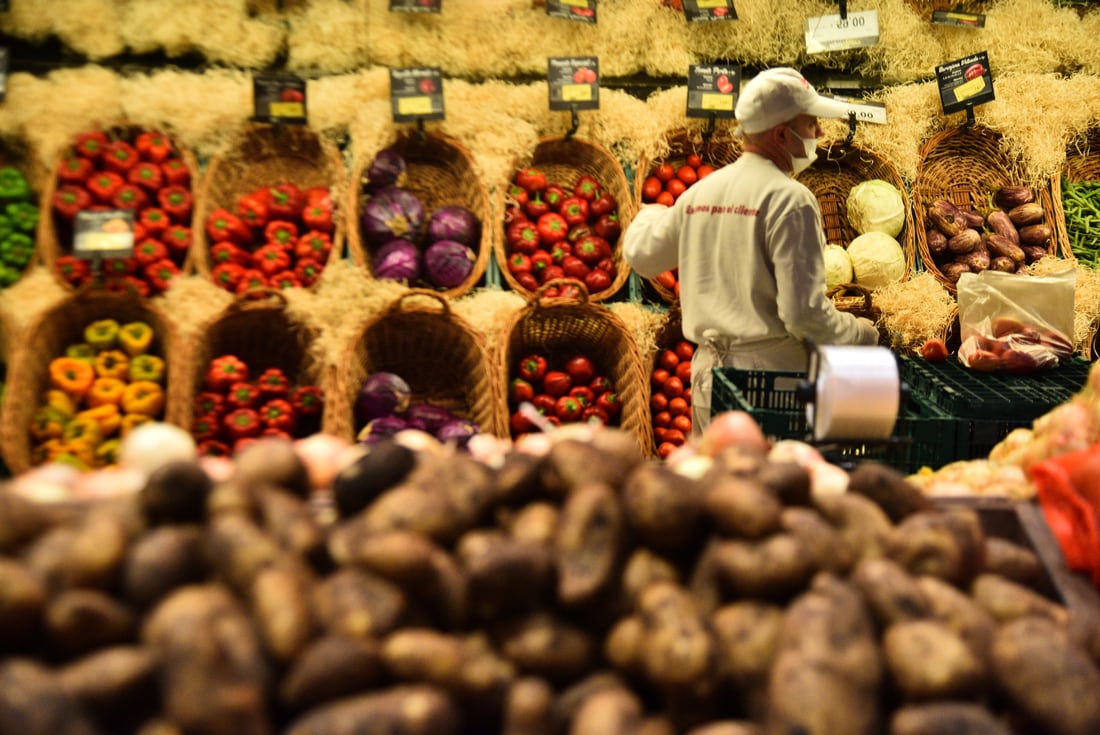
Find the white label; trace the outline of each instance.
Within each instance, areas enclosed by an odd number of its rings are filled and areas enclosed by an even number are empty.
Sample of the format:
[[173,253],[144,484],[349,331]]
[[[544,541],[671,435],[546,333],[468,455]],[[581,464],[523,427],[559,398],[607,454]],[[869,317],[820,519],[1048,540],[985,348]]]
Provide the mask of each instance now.
[[821,96],[832,98],[845,104],[849,111],[855,112],[856,121],[879,124],[887,124],[886,105],[882,103],[853,99],[839,95],[823,94]]
[[878,10],[848,12],[846,19],[837,14],[807,18],[804,25],[807,53],[818,53],[857,48],[875,45],[879,42]]

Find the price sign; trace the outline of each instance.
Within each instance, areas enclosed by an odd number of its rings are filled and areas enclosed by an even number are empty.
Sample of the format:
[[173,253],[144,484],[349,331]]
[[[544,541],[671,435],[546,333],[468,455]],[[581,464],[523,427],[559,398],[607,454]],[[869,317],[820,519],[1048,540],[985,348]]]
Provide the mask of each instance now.
[[547,16],[595,24],[597,20],[597,5],[596,0],[547,0],[546,5]]
[[995,99],[991,74],[989,66],[988,52],[983,51],[936,67],[936,74],[943,112],[947,114],[962,111]]
[[391,101],[394,122],[414,122],[420,120],[440,120],[444,118],[441,69],[434,67],[390,69]]
[[718,119],[733,119],[735,106],[741,83],[741,67],[736,65],[710,64],[712,65],[692,65],[689,69],[687,88],[687,116],[708,118],[712,116]]
[[957,11],[935,10],[932,15],[931,20],[932,24],[966,28],[985,28],[985,14],[980,14]]
[[0,103],[6,99],[6,90],[10,59],[10,50],[6,47],[0,47]]
[[599,74],[598,57],[550,57],[548,61],[549,106],[551,110],[589,109],[599,109]]
[[856,122],[865,122],[879,124],[887,124],[886,105],[882,103],[856,99],[836,94],[822,93],[821,96],[838,101],[845,105],[850,112],[855,112]]
[[691,22],[703,22],[714,21],[737,20],[737,14],[732,0],[686,0],[682,3],[686,21]]
[[74,235],[73,252],[76,257],[89,260],[130,257],[134,247],[134,210],[104,210],[102,211],[81,211],[77,213],[74,225]]
[[306,106],[306,81],[293,76],[281,74],[261,74],[255,76],[253,85],[254,97],[254,119],[264,122],[302,124],[307,123]]
[[805,38],[807,53],[811,54],[858,48],[876,45],[879,41],[878,10],[849,12],[844,19],[838,14],[807,18],[804,23]]
[[389,5],[389,11],[394,12],[425,13],[441,13],[442,0],[390,0]]

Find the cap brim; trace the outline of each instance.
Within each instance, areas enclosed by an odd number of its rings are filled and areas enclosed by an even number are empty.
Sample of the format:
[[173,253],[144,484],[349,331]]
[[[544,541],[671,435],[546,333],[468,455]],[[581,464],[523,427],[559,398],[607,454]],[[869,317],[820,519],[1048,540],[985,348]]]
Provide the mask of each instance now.
[[814,102],[805,113],[819,118],[832,119],[843,119],[848,117],[850,105],[835,99],[818,95]]

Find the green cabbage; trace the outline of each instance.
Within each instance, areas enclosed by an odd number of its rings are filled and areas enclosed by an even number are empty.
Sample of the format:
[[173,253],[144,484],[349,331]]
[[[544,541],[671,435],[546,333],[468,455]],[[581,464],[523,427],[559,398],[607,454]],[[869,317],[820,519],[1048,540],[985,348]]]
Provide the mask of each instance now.
[[860,183],[851,189],[847,201],[847,214],[850,224],[861,234],[872,232],[881,232],[895,238],[900,234],[905,222],[905,205],[901,192],[889,182],[878,179],[872,179]]
[[906,258],[901,246],[893,237],[881,232],[869,232],[856,238],[848,245],[847,254],[851,259],[855,283],[870,289],[874,289],[900,281],[904,277],[906,270]]
[[823,251],[826,283],[826,292],[838,285],[852,283],[854,278],[851,259],[843,246],[835,244],[827,244]]

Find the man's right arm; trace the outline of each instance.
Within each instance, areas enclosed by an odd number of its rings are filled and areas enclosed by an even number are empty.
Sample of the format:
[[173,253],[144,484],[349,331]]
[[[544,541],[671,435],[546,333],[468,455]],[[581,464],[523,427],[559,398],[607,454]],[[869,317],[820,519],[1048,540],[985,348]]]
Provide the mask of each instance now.
[[633,218],[624,235],[623,250],[625,261],[643,278],[653,278],[665,271],[678,267],[678,255],[679,229],[673,209],[660,204],[650,204],[642,207]]

